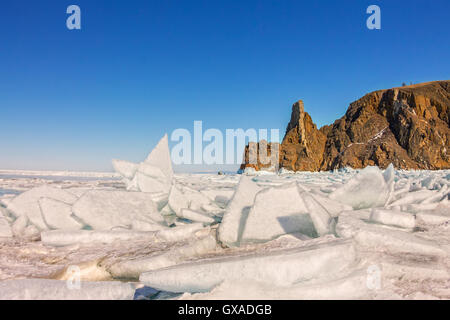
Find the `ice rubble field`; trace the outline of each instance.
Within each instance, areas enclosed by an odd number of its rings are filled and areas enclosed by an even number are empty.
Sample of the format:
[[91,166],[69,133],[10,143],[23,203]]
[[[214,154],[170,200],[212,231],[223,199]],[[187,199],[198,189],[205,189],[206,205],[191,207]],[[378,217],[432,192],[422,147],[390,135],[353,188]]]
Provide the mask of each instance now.
[[450,299],[450,205],[449,201],[450,171],[398,171],[390,167],[383,171],[375,167],[316,173],[292,173],[283,171],[278,174],[249,171],[242,175],[191,174],[173,174],[166,137],[164,137],[144,162],[137,164],[121,160],[112,161],[117,174],[0,172],[0,295],[2,299]]

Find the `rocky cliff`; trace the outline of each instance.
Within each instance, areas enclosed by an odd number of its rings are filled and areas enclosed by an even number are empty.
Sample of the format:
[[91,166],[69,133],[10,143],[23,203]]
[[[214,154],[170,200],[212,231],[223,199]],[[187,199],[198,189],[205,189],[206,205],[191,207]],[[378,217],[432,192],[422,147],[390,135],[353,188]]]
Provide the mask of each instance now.
[[[303,101],[293,104],[291,118],[282,143],[279,147],[279,167],[295,171],[313,171],[330,170],[345,167],[362,168],[373,164],[385,169],[391,162],[398,169],[450,169],[450,158],[447,152],[450,148],[450,81],[431,82],[373,92],[350,104],[346,114],[331,125],[317,129],[310,116],[304,109]],[[275,149],[271,143],[264,142],[262,146],[255,144],[247,146],[241,170],[250,165],[257,170],[270,166],[259,163],[248,165],[249,154],[262,148]]]

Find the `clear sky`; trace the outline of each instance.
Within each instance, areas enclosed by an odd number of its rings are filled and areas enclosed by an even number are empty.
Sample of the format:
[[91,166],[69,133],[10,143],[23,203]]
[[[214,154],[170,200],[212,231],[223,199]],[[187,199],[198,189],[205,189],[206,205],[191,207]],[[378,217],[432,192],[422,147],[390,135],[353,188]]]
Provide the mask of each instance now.
[[[283,134],[290,117],[290,109],[293,102],[303,98],[306,109],[318,126],[331,123],[344,114],[350,102],[373,90],[426,81],[450,79],[450,2],[446,0],[410,0],[366,1],[362,0],[316,1],[191,0],[179,1],[72,0],[38,1],[2,0],[0,6],[0,169],[85,170],[111,170],[111,157],[140,162],[165,132],[170,133],[177,128],[193,129],[193,120],[203,120],[203,128],[279,128]],[[67,30],[66,25],[66,9],[71,3],[81,7],[81,30]],[[381,7],[381,30],[366,29],[366,9],[371,3]]]

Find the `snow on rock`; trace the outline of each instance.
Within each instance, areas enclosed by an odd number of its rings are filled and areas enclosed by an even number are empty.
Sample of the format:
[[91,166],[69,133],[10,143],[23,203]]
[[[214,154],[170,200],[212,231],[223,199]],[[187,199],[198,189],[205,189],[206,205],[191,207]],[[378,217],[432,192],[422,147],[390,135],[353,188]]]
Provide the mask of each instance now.
[[217,246],[216,239],[211,235],[209,235],[202,239],[196,240],[192,243],[171,249],[161,254],[143,258],[130,260],[125,260],[112,265],[108,270],[112,276],[116,278],[137,279],[144,272],[155,270],[168,267],[182,263],[188,259],[195,257],[214,251]]
[[329,276],[340,272],[356,261],[355,249],[350,241],[336,241],[323,245],[279,250],[264,254],[264,253],[232,257],[211,259],[204,261],[189,263],[148,272],[141,274],[140,281],[153,288],[173,292],[204,292],[209,291],[225,280],[234,281],[257,281],[270,285],[289,286],[299,282],[323,276]]
[[109,230],[115,227],[131,228],[135,220],[147,221],[148,223],[165,224],[163,217],[159,214],[156,204],[152,201],[152,196],[146,193],[138,192],[117,191],[109,190],[93,190],[84,194],[73,206],[72,210],[75,216],[82,220],[85,224],[96,230]]
[[20,280],[10,280],[0,281],[0,300],[132,300],[135,292],[135,287],[132,283],[112,282],[80,282],[78,288],[76,283],[70,284],[66,281],[39,279],[22,279]]
[[253,182],[251,177],[243,175],[240,180],[239,184],[233,196],[228,205],[218,230],[218,239],[224,244],[231,247],[234,246],[238,246],[241,239],[244,228],[249,211],[254,202],[255,197],[258,192],[263,189]]
[[395,176],[395,169],[392,163],[384,170],[383,174],[383,178],[384,176],[385,181],[388,185],[394,182]]
[[82,229],[84,225],[76,221],[72,216],[72,205],[56,200],[49,198],[41,198],[39,201],[40,208],[45,222],[47,226],[51,229],[76,230]]
[[259,192],[255,197],[255,202],[247,217],[242,235],[242,242],[264,242],[272,240],[281,235],[291,233],[302,233],[312,237],[316,237],[317,233],[305,203],[299,193],[296,182],[278,187],[270,187]]
[[380,169],[376,167],[366,167],[341,187],[331,193],[329,197],[334,200],[350,205],[355,209],[360,209],[374,207],[383,207],[389,198],[390,190]]
[[73,204],[77,200],[76,196],[64,190],[45,185],[32,189],[21,194],[14,198],[8,206],[8,208],[16,217],[27,216],[31,223],[41,230],[47,230],[48,226],[44,221],[39,204],[39,200],[42,198],[49,198],[55,200],[61,201],[68,204]]
[[397,226],[402,228],[413,229],[416,225],[415,217],[413,214],[397,211],[380,209],[376,208],[378,209],[373,209],[370,218],[371,221],[387,225]]

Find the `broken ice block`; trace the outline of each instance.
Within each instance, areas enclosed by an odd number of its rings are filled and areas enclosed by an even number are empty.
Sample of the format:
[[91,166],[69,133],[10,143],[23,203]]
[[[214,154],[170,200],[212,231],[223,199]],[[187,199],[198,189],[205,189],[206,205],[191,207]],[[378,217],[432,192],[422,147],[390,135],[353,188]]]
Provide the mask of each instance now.
[[308,209],[299,193],[298,188],[296,183],[276,187],[271,187],[263,190],[258,193],[255,198],[255,202],[248,215],[242,235],[242,242],[264,242],[272,240],[281,235],[291,233],[301,233],[313,237],[317,237],[317,232],[315,229],[313,221],[308,213]]
[[218,239],[224,244],[228,246],[238,246],[251,206],[253,206],[254,200],[257,193],[262,190],[252,179],[251,177],[243,175],[241,178],[236,190],[227,207],[218,230]]
[[84,225],[76,221],[72,216],[72,205],[67,204],[63,202],[49,198],[40,198],[39,203],[42,214],[46,223],[50,229],[76,230],[82,229]]
[[74,205],[72,209],[74,215],[80,219],[87,225],[97,230],[109,230],[115,227],[131,228],[133,221],[137,219],[160,224],[165,224],[163,217],[159,213],[155,204],[152,199],[152,195],[148,193],[107,190],[93,190],[84,194]]
[[236,281],[252,280],[272,285],[285,286],[326,275],[328,276],[340,272],[351,264],[355,262],[356,255],[351,241],[336,241],[322,245],[279,250],[268,253],[263,253],[212,259],[175,266],[144,273],[140,277],[140,281],[153,288],[173,292],[207,292],[225,280]]
[[30,190],[23,193],[14,198],[9,205],[8,208],[16,217],[27,216],[31,223],[42,230],[47,230],[48,227],[43,218],[39,204],[39,199],[45,197],[61,201],[68,204],[73,204],[77,199],[77,197],[71,193],[61,189],[50,187],[45,185]]
[[381,171],[376,167],[367,167],[362,170],[341,187],[331,193],[329,197],[334,200],[350,205],[355,209],[359,209],[375,207],[381,207],[385,205],[389,197],[390,192],[389,188]]

